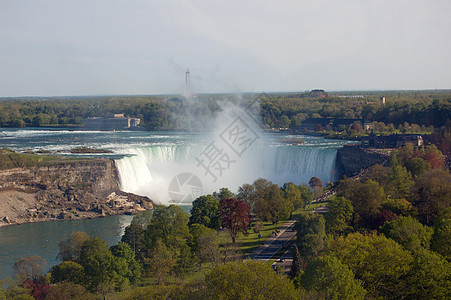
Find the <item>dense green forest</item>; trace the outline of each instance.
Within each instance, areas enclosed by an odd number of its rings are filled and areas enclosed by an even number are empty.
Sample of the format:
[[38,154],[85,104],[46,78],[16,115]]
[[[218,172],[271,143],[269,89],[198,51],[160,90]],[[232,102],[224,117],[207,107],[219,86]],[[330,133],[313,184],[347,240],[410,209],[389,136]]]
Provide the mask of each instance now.
[[[414,147],[411,143],[391,152],[388,166],[375,165],[356,178],[346,179],[325,188],[319,178],[313,177],[306,186],[288,182],[281,186],[261,178],[252,183],[241,185],[236,194],[226,188],[195,199],[190,215],[178,206],[159,206],[135,216],[119,244],[108,247],[105,241],[76,231],[59,243],[59,257],[62,262],[45,273],[45,261],[37,256],[21,258],[14,264],[15,276],[0,292],[0,299],[81,299],[345,299],[449,299],[451,291],[451,175],[445,167],[443,154],[434,146]],[[260,235],[264,239],[278,229],[277,224],[291,218],[296,219],[297,236],[292,247],[293,259],[290,273],[272,269],[267,262],[242,259],[259,245]],[[312,207],[325,204],[329,210],[323,215],[311,212]],[[312,203],[320,197],[325,193],[334,194],[323,203]],[[259,239],[251,243],[251,237],[259,234]]]
[[[140,118],[143,122],[142,127],[148,130],[186,130],[203,128],[204,123],[220,112],[226,101],[245,106],[257,100],[260,105],[260,117],[265,128],[298,128],[307,118],[342,118],[363,119],[367,122],[378,122],[387,126],[393,126],[392,130],[404,127],[412,131],[433,131],[426,127],[438,128],[445,125],[451,114],[451,91],[393,91],[377,92],[327,93],[320,91],[300,93],[248,94],[238,95],[214,95],[202,94],[190,99],[177,96],[110,96],[88,97],[16,98],[0,98],[0,127],[81,126],[84,118],[102,116],[108,113],[123,113],[127,116]],[[380,97],[386,97],[386,104],[381,104]],[[420,128],[411,128],[412,124]]]
[[[245,107],[257,102],[259,115],[265,128],[298,128],[307,118],[341,118],[362,119],[373,124],[377,133],[434,133],[427,138],[431,145],[416,147],[410,144],[392,151],[387,165],[375,165],[355,178],[346,179],[326,187],[314,176],[307,186],[289,182],[279,186],[263,178],[241,185],[235,194],[227,188],[195,199],[190,215],[178,206],[160,206],[135,216],[119,244],[109,247],[104,241],[81,232],[75,232],[60,242],[59,263],[47,272],[45,260],[38,256],[21,257],[14,265],[15,275],[6,282],[1,282],[0,299],[285,299],[449,299],[451,291],[451,176],[445,162],[451,150],[451,91],[329,93],[313,91],[302,93],[246,95],[199,95],[194,99],[164,96],[1,99],[0,104],[0,127],[49,126],[81,126],[84,118],[119,113],[143,119],[143,128],[149,130],[196,130],[203,127],[230,102]],[[294,259],[289,274],[271,268],[270,263],[243,259],[279,228],[284,220],[296,219],[297,238],[291,242]],[[1,154],[9,159],[4,162],[6,167],[17,162],[19,166],[37,163],[38,155],[25,160],[4,148]],[[342,136],[349,137],[363,134],[362,124],[356,124],[339,132],[322,132],[333,137]],[[328,210],[324,215],[313,213],[312,209],[321,205],[327,206]],[[386,98],[386,104],[380,102],[381,96]],[[326,195],[334,195],[318,203]]]

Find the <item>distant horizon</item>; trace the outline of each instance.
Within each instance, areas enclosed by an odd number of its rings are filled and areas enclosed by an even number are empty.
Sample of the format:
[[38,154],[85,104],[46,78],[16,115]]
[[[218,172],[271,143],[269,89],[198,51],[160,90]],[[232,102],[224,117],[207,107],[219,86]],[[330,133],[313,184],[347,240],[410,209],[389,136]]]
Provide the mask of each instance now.
[[[194,93],[191,95],[239,95],[252,94],[256,95],[261,94],[281,94],[304,93],[309,92],[313,90],[323,90],[327,93],[355,93],[362,92],[366,93],[371,92],[424,92],[432,91],[443,92],[451,91],[451,88],[437,89],[372,89],[364,90],[366,89],[356,90],[329,90],[318,88],[308,90],[276,91],[247,92],[212,92]],[[140,96],[144,97],[173,96],[179,96],[184,97],[182,93],[178,94],[174,93],[160,94],[112,94],[104,93],[106,94],[66,95],[38,95],[16,96],[0,96],[0,99],[15,99],[38,98],[71,98],[94,97],[135,97]]]

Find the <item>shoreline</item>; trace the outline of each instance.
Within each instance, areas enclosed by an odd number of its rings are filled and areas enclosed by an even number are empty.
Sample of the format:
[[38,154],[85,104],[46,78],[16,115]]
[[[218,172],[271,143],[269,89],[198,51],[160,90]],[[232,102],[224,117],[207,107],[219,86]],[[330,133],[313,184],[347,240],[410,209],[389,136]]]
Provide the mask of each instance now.
[[82,220],[88,220],[93,219],[104,218],[114,216],[126,215],[130,216],[134,216],[138,214],[139,212],[119,212],[115,214],[101,215],[96,214],[83,216],[79,216],[68,219],[51,218],[45,219],[22,220],[12,223],[7,223],[1,220],[0,221],[0,228],[28,224],[34,223],[51,222],[69,221]]

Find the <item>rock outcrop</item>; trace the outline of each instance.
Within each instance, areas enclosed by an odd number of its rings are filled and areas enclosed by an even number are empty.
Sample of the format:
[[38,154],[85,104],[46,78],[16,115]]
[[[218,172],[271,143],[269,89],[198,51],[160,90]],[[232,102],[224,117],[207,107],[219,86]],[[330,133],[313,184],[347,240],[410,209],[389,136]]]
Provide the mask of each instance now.
[[337,168],[340,172],[348,177],[352,177],[360,173],[362,169],[365,169],[373,165],[377,164],[381,164],[385,162],[387,158],[386,156],[373,152],[369,151],[369,150],[359,146],[345,146],[338,149],[337,154],[336,160]]
[[86,160],[60,161],[53,161],[40,166],[4,170],[0,170],[0,225],[14,224],[63,219],[80,219],[119,214],[133,214],[145,210],[153,208],[153,203],[149,198],[119,191],[117,170],[113,161],[108,159],[84,159]]

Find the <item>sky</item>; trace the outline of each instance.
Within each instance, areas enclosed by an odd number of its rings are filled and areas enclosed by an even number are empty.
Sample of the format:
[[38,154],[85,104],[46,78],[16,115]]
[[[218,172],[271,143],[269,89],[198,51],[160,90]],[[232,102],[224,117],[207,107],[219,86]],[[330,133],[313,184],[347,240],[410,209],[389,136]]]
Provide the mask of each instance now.
[[189,67],[191,75],[191,89],[193,93],[219,93],[301,91],[314,89],[339,90],[451,89],[451,0],[317,0],[313,1],[257,0],[197,0],[0,0],[0,97],[33,96],[127,95],[150,94],[183,94],[185,87],[185,71]]

